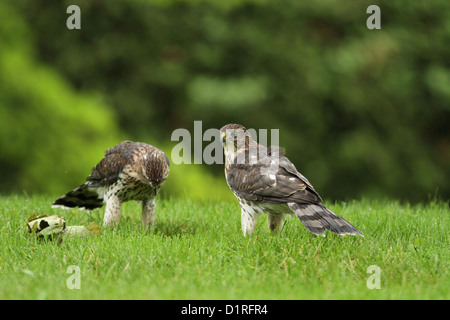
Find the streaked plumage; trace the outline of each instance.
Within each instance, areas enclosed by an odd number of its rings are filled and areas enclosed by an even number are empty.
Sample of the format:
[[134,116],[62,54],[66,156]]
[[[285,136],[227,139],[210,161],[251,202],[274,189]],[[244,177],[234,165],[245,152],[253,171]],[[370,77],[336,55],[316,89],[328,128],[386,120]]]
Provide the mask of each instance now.
[[76,207],[89,210],[102,207],[105,202],[106,206],[103,225],[118,225],[122,202],[133,200],[142,201],[142,221],[145,226],[153,224],[154,220],[155,199],[161,187],[169,175],[169,160],[163,151],[149,144],[129,141],[123,142],[105,151],[105,156],[92,170],[91,174],[86,178],[87,182],[56,200],[51,207],[58,207],[71,208]]
[[282,150],[277,147],[266,147],[259,144],[251,138],[245,127],[237,124],[229,124],[221,128],[221,132],[225,153],[225,172],[227,183],[238,200],[241,207],[241,222],[244,235],[253,233],[258,215],[268,212],[268,225],[271,232],[282,228],[285,214],[295,214],[307,229],[314,234],[323,235],[326,228],[339,235],[350,234],[358,234],[362,236],[362,232],[321,204],[322,200],[311,184],[283,154]]

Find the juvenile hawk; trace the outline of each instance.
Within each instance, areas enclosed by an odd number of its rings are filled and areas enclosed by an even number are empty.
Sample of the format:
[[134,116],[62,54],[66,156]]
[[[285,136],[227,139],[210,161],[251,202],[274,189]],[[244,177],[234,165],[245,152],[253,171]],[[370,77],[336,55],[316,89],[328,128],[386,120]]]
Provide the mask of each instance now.
[[268,228],[273,232],[282,228],[285,214],[295,214],[307,229],[313,234],[324,235],[325,228],[339,235],[351,234],[364,236],[359,230],[321,204],[322,199],[309,182],[282,153],[278,147],[266,147],[253,140],[245,127],[237,124],[228,124],[220,129],[225,153],[225,172],[227,183],[238,200],[241,207],[241,224],[244,235],[253,233],[258,215],[268,212]]
[[142,201],[142,223],[146,226],[154,224],[155,199],[161,187],[169,175],[169,160],[163,151],[151,145],[139,142],[123,141],[123,142],[105,151],[105,156],[92,170],[91,174],[86,178],[87,182],[56,200],[51,207],[60,207],[71,208],[76,207],[89,210],[102,207],[105,202],[106,206],[103,224],[104,226],[117,225],[119,221],[121,209],[121,203],[131,200]]

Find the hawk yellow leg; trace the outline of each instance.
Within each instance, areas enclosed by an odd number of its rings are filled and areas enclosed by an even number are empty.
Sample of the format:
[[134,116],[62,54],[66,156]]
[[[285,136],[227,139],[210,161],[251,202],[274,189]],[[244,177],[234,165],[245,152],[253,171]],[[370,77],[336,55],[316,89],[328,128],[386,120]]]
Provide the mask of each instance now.
[[120,217],[121,209],[121,202],[117,195],[111,195],[109,196],[108,197],[108,201],[106,201],[105,215],[104,216],[103,226],[114,226],[118,225]]
[[257,214],[248,212],[243,209],[241,211],[241,226],[243,234],[245,237],[248,233],[250,236],[254,232],[256,225],[257,218]]
[[154,225],[155,215],[155,206],[156,208],[155,198],[152,198],[142,202],[142,222],[145,227]]

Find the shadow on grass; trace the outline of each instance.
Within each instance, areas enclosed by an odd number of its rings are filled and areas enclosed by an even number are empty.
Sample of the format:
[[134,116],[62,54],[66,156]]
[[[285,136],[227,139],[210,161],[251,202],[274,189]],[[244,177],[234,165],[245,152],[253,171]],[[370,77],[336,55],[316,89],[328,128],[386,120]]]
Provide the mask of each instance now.
[[155,221],[155,225],[151,229],[151,233],[165,236],[170,237],[174,237],[182,235],[192,235],[198,233],[196,231],[205,232],[205,226],[194,221],[190,220],[179,220],[175,221],[168,220],[164,221]]
[[144,227],[139,218],[127,216],[121,216],[120,220],[118,225],[113,227],[106,227],[102,225],[103,214],[91,215],[84,220],[89,221],[94,221],[100,226],[101,230],[107,233],[129,235],[139,233],[147,235],[158,235],[168,237],[176,237],[182,235],[192,235],[198,232],[206,232],[205,224],[187,219],[181,220],[161,220],[156,217],[154,225],[151,227]]

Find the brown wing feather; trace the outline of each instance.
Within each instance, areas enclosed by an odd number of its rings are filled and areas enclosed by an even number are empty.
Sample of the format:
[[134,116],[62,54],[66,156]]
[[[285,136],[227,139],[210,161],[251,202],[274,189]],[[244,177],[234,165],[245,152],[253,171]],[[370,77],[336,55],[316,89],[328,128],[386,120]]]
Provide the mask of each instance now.
[[233,191],[246,200],[254,200],[272,203],[287,203],[291,202],[304,203],[320,203],[322,200],[307,179],[297,171],[294,165],[285,157],[280,155],[278,165],[278,170],[272,174],[262,174],[262,169],[268,168],[270,161],[260,161],[259,163],[251,165],[247,164],[237,164],[231,165],[227,173],[227,182]]
[[109,185],[115,182],[118,178],[124,167],[129,163],[129,159],[123,155],[117,154],[111,154],[104,157],[92,170],[91,174],[86,179],[91,187],[97,187]]
[[132,163],[135,155],[139,148],[146,148],[147,145],[143,143],[138,143],[130,141],[123,141],[123,142],[113,147],[106,150],[104,158],[93,168],[91,173],[86,180],[88,181],[90,186],[94,187],[105,186],[114,183],[118,178],[125,166]]
[[105,186],[114,183],[127,165],[131,165],[134,170],[138,170],[138,165],[143,165],[148,177],[153,184],[158,185],[166,178],[168,174],[169,160],[163,151],[151,145],[145,143],[128,141],[123,142],[105,151],[105,156],[92,170],[91,174],[87,179],[91,187]]

